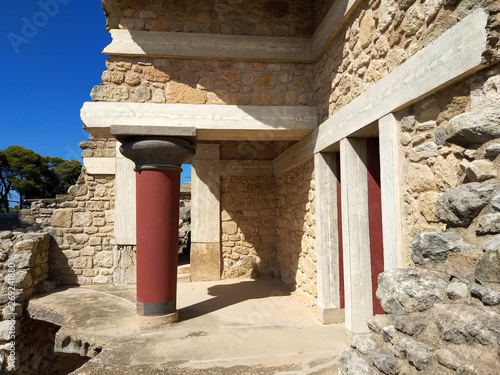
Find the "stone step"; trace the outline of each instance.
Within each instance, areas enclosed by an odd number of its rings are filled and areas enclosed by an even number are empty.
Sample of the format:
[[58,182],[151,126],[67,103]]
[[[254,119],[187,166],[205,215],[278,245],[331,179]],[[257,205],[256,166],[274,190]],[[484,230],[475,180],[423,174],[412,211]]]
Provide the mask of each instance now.
[[190,266],[188,263],[187,265],[183,265],[178,267],[178,269],[177,274],[178,272],[177,280],[179,283],[182,282],[190,282]]

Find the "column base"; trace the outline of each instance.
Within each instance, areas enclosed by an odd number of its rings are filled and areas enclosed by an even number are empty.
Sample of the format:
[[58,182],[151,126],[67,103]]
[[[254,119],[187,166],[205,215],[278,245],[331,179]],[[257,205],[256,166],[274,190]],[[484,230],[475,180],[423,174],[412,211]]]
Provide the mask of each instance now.
[[317,308],[318,316],[319,319],[324,325],[343,323],[345,322],[345,310],[343,309],[324,309],[320,307]]
[[137,302],[137,314],[141,316],[162,316],[169,315],[177,311],[176,306],[176,301],[175,300],[171,301],[155,303],[149,303]]
[[136,315],[135,322],[136,320],[136,325],[139,329],[144,330],[152,330],[159,329],[170,326],[179,321],[178,313],[177,311],[168,315],[154,316],[146,316]]

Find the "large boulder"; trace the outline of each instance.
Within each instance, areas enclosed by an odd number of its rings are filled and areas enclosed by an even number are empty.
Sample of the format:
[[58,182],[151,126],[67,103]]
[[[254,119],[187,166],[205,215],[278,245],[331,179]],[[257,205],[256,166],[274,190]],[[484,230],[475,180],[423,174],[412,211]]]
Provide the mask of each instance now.
[[500,109],[488,109],[481,112],[467,112],[454,117],[449,122],[445,127],[436,131],[436,140],[437,144],[442,144],[448,142],[466,147],[473,144],[483,144],[489,141],[500,137]]
[[382,307],[386,313],[399,314],[407,314],[420,311],[424,311],[432,307],[437,302],[446,298],[446,290],[448,283],[439,277],[440,274],[422,269],[401,268],[382,272],[378,278],[378,287],[376,295],[380,302]]
[[440,196],[436,203],[436,216],[439,220],[452,226],[467,227],[480,212],[491,200],[493,196],[500,189],[500,185],[488,184],[482,184],[474,182],[461,185],[456,188],[450,189]]
[[415,236],[412,242],[412,260],[417,264],[421,264],[443,262],[447,260],[448,254],[459,252],[467,252],[471,250],[471,246],[463,242],[461,237],[453,233],[424,232]]

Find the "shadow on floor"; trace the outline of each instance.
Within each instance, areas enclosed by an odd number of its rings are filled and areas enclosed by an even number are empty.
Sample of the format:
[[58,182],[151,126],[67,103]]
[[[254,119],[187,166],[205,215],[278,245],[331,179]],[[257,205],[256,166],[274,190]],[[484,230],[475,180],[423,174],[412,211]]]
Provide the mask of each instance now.
[[196,318],[248,300],[252,300],[276,297],[285,296],[290,296],[291,292],[284,284],[279,281],[269,283],[269,279],[265,282],[257,280],[246,280],[236,282],[232,284],[224,284],[212,286],[207,289],[208,295],[214,297],[198,303],[179,309],[179,316],[180,320],[184,321]]

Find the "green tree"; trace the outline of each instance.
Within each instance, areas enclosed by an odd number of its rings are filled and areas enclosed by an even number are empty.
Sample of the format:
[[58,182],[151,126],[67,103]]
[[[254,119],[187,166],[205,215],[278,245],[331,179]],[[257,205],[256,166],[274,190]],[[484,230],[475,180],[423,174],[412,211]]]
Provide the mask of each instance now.
[[8,198],[11,191],[16,191],[19,195],[19,207],[23,207],[27,206],[26,199],[47,198],[53,198],[57,194],[65,193],[69,187],[75,183],[81,171],[81,163],[75,160],[67,161],[60,158],[44,157],[28,149],[23,148],[19,146],[11,146],[0,152],[0,205],[7,213],[9,210]]

